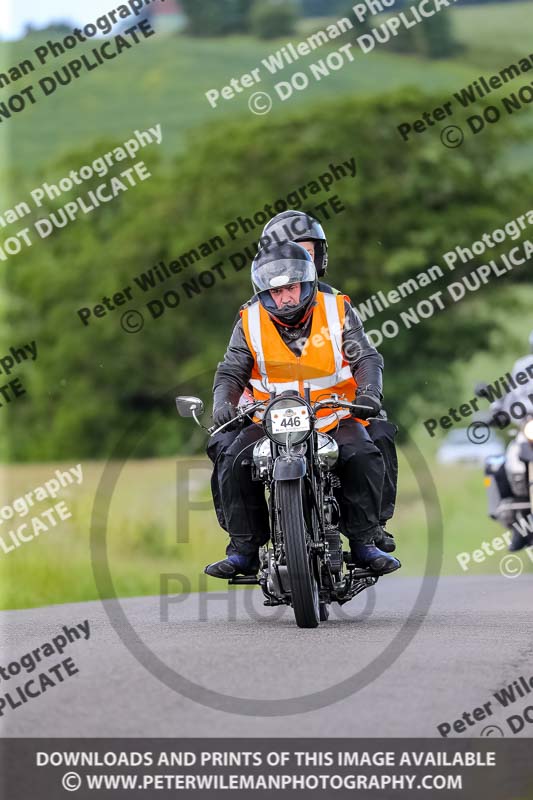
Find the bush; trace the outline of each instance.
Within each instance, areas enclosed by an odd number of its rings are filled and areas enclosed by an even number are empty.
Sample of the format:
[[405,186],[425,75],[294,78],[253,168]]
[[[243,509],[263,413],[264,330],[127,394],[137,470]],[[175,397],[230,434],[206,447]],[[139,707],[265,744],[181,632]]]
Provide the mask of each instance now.
[[282,2],[275,2],[273,1],[266,3],[262,0],[257,0],[253,7],[250,19],[252,32],[262,39],[272,39],[290,35],[294,33],[297,16],[294,4],[289,0],[282,0]]
[[[457,53],[461,48],[456,39],[451,16],[444,14],[438,14],[423,21],[423,23],[410,28],[401,26],[396,36],[391,36],[389,40],[384,46],[387,51],[403,54],[411,54],[433,59],[450,57]],[[355,40],[363,34],[370,34],[373,28],[378,27],[395,15],[388,14],[380,16],[367,16],[362,24],[357,22],[351,38]]]
[[254,0],[182,0],[182,4],[189,21],[187,29],[188,33],[194,36],[223,36],[228,34],[248,31],[250,13]]
[[459,46],[455,38],[452,22],[451,18],[449,14],[443,13],[429,18],[425,21],[422,29],[423,39],[421,50],[424,55],[430,58],[445,58],[453,56],[457,53]]
[[420,25],[414,28],[407,28],[401,27],[397,36],[393,37],[386,46],[393,52],[401,54],[415,54],[419,53],[423,50],[422,35],[420,29]]
[[[341,14],[345,7],[345,0],[302,0],[303,15],[307,17],[327,17],[337,15],[347,16],[347,14]],[[352,10],[352,6],[350,6],[350,13]]]

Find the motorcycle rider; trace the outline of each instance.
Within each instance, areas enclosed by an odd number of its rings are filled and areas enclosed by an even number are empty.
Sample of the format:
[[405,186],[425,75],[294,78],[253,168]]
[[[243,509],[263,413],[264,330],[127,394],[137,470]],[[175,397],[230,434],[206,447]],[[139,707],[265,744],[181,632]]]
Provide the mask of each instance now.
[[[288,242],[259,251],[252,265],[252,281],[257,297],[241,313],[241,319],[236,323],[223,361],[219,364],[214,381],[214,421],[218,427],[235,417],[237,403],[245,387],[251,382],[255,399],[269,399],[267,388],[275,384],[279,392],[288,384],[311,382],[312,400],[335,393],[372,408],[368,415],[375,416],[381,408],[383,361],[364,333],[358,319],[345,296],[319,291],[316,267],[308,251],[299,244]],[[376,546],[375,541],[381,534],[379,515],[384,475],[383,457],[366,432],[367,423],[353,418],[347,410],[324,410],[325,416],[319,420],[319,427],[335,438],[339,446],[339,457],[336,469],[341,481],[340,503],[345,535],[349,537],[353,562],[383,573],[392,572],[400,567],[399,561]],[[228,579],[238,574],[253,574],[259,569],[258,550],[270,537],[268,512],[262,484],[251,479],[251,449],[264,434],[260,425],[251,425],[244,428],[219,456],[219,479],[223,514],[230,536],[226,559],[207,566],[205,572],[211,576]],[[321,389],[313,389],[313,382],[321,381]],[[340,355],[342,368],[335,367]]]
[[[513,486],[522,485],[527,493],[526,467],[519,457],[520,444],[517,437],[508,446],[505,456],[505,461],[494,476],[502,500],[514,498]],[[513,417],[512,408],[515,403],[521,404],[527,409],[529,416],[533,416],[532,390],[531,385],[527,383],[518,385],[502,397],[497,399],[491,403],[492,424],[501,428],[500,419],[507,420],[507,424]],[[511,526],[512,536],[508,551],[515,552],[533,543],[533,533],[527,534],[517,526]],[[529,336],[530,353],[516,361],[511,374],[515,375],[521,372],[525,372],[533,366],[533,330]],[[484,383],[479,386],[479,394],[491,400],[491,396]]]
[[[319,279],[325,276],[328,263],[328,244],[323,228],[317,220],[304,212],[293,210],[288,210],[277,215],[270,220],[263,230],[259,244],[260,249],[268,251],[270,245],[291,241],[297,242],[309,252],[315,264]],[[385,473],[380,508],[379,520],[381,531],[375,540],[377,546],[387,552],[393,552],[396,548],[393,535],[384,528],[393,515],[396,501],[398,468],[397,455],[394,441],[398,428],[387,419],[386,412],[382,409],[377,416],[370,421],[368,432],[373,442],[381,452],[385,465]],[[239,431],[226,430],[210,438],[207,448],[207,453],[213,463],[211,486],[214,505],[219,523],[223,529],[227,530],[220,497],[219,474],[220,456],[236,437]],[[338,290],[319,280],[318,289],[326,293],[339,294]],[[241,307],[241,311],[259,298],[255,295]],[[362,323],[358,321],[364,336]]]

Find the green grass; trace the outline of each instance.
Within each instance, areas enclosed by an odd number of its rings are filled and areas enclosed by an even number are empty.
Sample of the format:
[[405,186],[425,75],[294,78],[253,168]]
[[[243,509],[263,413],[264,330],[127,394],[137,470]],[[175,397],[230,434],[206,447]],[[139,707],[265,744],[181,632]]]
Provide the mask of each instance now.
[[[219,591],[226,586],[214,579],[206,579],[202,572],[205,564],[223,556],[227,536],[219,528],[212,510],[192,510],[189,514],[189,532],[181,525],[179,532],[182,543],[177,543],[176,500],[176,462],[172,459],[129,462],[120,475],[111,504],[106,537],[110,569],[116,594],[123,597],[160,594],[163,575],[182,576],[169,579],[170,594],[185,589]],[[70,487],[67,494],[62,494],[74,517],[8,554],[0,554],[1,609],[10,609],[98,599],[100,595],[93,576],[89,542],[91,512],[97,487],[104,465],[100,463],[85,463],[83,485]],[[443,574],[464,574],[457,561],[457,553],[479,548],[483,540],[490,541],[502,532],[499,526],[487,519],[482,471],[479,467],[437,467],[433,455],[435,447],[432,443],[426,446],[427,463],[442,506],[444,527]],[[426,521],[426,501],[401,452],[398,508],[391,528],[397,536],[404,575],[423,575],[428,549],[438,562],[439,550],[434,539],[429,542]],[[8,487],[1,504],[13,501],[20,494],[48,479],[58,465],[19,465],[3,469]],[[208,472],[193,473],[197,488],[190,499],[209,501]],[[474,564],[468,574],[498,573],[499,558],[488,558],[484,564]],[[0,535],[5,536],[10,527],[8,523],[0,525]],[[37,510],[42,511],[50,506],[44,500]],[[533,572],[533,564],[527,562],[526,571]],[[195,465],[208,465],[204,458]]]
[[525,57],[533,52],[533,3],[529,0],[527,2],[466,7],[453,9],[454,20],[456,21],[457,37],[467,48],[463,58],[464,60],[490,70],[497,71],[512,61]]
[[[218,88],[260,64],[262,58],[276,50],[283,42],[260,42],[250,37],[204,40],[181,36],[170,38],[154,37],[90,73],[46,98],[40,96],[37,104],[1,124],[1,133],[8,138],[10,165],[26,173],[45,166],[66,151],[91,146],[100,137],[127,138],[136,129],[161,123],[164,131],[164,152],[172,157],[184,147],[186,133],[199,126],[211,125],[228,116],[250,116],[246,105],[252,89],[212,110],[205,97],[205,91]],[[450,10],[460,37],[467,49],[455,61],[424,61],[416,57],[390,54],[385,44],[366,56],[355,46],[356,61],[318,83],[313,82],[305,92],[296,92],[288,102],[282,103],[276,95],[272,114],[284,114],[295,106],[329,99],[343,94],[369,96],[407,86],[441,94],[443,98],[478,76],[471,64],[498,69],[513,59],[530,52],[533,29],[532,2]],[[0,44],[0,62],[11,66],[29,55],[42,40],[36,36],[22,42]],[[256,88],[272,92],[274,84],[323,56],[323,51],[317,51],[316,56],[303,59],[276,76],[267,76]],[[63,57],[2,91],[2,99],[58,68],[69,59]],[[297,41],[311,33],[309,27],[291,39]],[[324,27],[326,20],[317,20],[312,28]]]

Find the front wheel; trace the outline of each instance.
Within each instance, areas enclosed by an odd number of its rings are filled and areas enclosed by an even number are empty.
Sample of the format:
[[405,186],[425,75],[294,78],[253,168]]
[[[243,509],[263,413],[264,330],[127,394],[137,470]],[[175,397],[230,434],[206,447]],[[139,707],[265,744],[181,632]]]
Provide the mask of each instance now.
[[279,481],[276,486],[280,517],[283,533],[289,580],[293,607],[298,628],[313,628],[318,627],[320,616],[318,588],[316,580],[312,572],[307,544],[302,502],[302,487],[301,480]]

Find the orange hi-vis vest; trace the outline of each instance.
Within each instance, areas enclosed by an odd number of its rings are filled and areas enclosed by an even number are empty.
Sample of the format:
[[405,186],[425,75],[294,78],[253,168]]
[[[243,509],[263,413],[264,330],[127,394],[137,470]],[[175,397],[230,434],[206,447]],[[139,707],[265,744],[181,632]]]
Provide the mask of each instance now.
[[[326,399],[334,393],[351,403],[355,401],[357,385],[342,349],[342,342],[345,317],[345,296],[318,292],[312,316],[311,330],[300,357],[296,356],[283,340],[270,317],[258,300],[241,312],[244,333],[254,361],[250,383],[256,401],[269,401],[271,392],[279,393],[289,390],[297,390],[303,397],[305,388],[309,387],[312,403]],[[317,413],[319,430],[325,432],[335,427],[339,419],[352,415],[348,409],[320,409]],[[259,422],[263,414],[259,414],[253,421]]]

